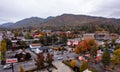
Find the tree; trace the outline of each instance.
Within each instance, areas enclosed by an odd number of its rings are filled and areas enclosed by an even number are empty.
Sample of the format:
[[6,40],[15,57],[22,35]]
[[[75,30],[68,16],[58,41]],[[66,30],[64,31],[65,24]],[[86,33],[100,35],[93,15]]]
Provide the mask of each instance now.
[[20,68],[20,72],[25,72],[23,67],[21,65]]
[[110,62],[111,57],[110,59],[110,53],[108,49],[107,48],[105,52],[104,52],[102,56],[102,60],[101,60],[104,66],[104,67],[109,66]]
[[82,52],[91,50],[93,46],[97,47],[97,42],[93,39],[88,39],[81,41],[80,44],[77,45],[75,49],[76,54],[77,53],[81,53]]
[[120,45],[116,45],[114,50],[120,49]]
[[115,44],[116,39],[112,39],[112,42],[111,43],[113,47]]
[[6,43],[7,49],[11,48],[12,44],[11,40],[9,39],[5,39]]
[[97,55],[97,47],[96,46],[92,46],[92,49],[90,50],[90,54],[92,58],[95,58]]
[[39,40],[41,44],[44,44],[45,43],[45,39],[44,36],[40,36],[42,37],[39,37]]
[[74,50],[75,53],[78,54],[82,52],[82,50],[80,46],[78,44],[77,46]]
[[67,41],[67,36],[65,35],[61,35],[60,43],[61,42],[62,43],[66,43]]
[[112,60],[113,66],[114,67],[120,63],[120,48],[116,50],[115,49],[114,54],[111,60]]
[[85,61],[83,61],[80,67],[80,72],[82,72],[88,68],[88,63]]
[[51,43],[52,45],[52,37],[51,36],[47,36],[46,39],[46,43],[49,44]]
[[20,46],[25,48],[27,45],[24,41],[20,41]]
[[51,65],[52,67],[53,55],[48,52],[47,54],[46,61],[50,67]]
[[76,65],[76,60],[72,60],[71,62],[71,66],[74,68]]
[[37,69],[42,69],[40,68],[44,67],[44,58],[43,53],[39,53],[37,56],[37,59],[34,59],[36,63],[35,64],[37,67]]
[[25,39],[33,39],[33,37],[32,37],[30,32],[27,32],[25,36]]
[[31,54],[30,53],[26,53],[25,56],[25,60],[29,60],[31,58]]
[[2,59],[1,64],[3,64],[4,66],[5,62],[6,50],[7,50],[6,46],[6,42],[7,41],[3,40],[1,42],[1,49],[0,47],[1,55],[1,61]]

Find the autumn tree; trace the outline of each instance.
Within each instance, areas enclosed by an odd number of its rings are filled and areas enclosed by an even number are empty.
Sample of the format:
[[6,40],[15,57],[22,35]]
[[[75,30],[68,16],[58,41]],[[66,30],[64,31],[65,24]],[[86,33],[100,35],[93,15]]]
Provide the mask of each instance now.
[[104,52],[102,56],[102,60],[101,60],[104,66],[104,67],[109,66],[110,62],[111,57],[110,59],[110,53],[108,49],[107,48],[105,52]]
[[75,51],[77,53],[81,53],[82,52],[91,50],[93,46],[97,47],[97,42],[93,39],[87,39],[82,41],[76,46]]
[[5,59],[7,47],[6,49],[6,41],[3,39],[1,42],[1,49],[0,47],[1,55],[1,61],[2,59],[1,64],[5,64]]
[[88,68],[88,63],[85,61],[83,61],[80,67],[80,72],[82,72]]
[[46,61],[50,67],[51,65],[52,67],[53,55],[48,52],[47,54]]
[[120,49],[116,49],[118,50],[115,50],[113,56],[111,60],[112,60],[113,66],[114,67],[120,63]]
[[71,62],[71,66],[74,68],[76,65],[76,60],[72,60]]
[[37,56],[37,59],[34,59],[36,63],[35,64],[37,67],[37,69],[41,69],[44,65],[44,58],[43,53],[39,53]]
[[21,65],[20,68],[20,72],[25,72],[23,67]]

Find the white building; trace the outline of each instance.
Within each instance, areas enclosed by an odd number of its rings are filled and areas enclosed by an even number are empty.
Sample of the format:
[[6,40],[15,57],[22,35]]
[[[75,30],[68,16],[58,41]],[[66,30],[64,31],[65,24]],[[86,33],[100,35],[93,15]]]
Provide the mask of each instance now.
[[81,40],[80,38],[76,38],[74,39],[68,39],[67,45],[74,46],[79,44]]

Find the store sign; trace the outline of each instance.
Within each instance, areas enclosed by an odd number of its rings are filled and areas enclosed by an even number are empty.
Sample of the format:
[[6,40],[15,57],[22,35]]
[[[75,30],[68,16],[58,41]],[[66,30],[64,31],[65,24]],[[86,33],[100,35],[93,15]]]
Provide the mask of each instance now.
[[6,63],[14,63],[18,62],[17,58],[14,58],[10,59],[6,59]]

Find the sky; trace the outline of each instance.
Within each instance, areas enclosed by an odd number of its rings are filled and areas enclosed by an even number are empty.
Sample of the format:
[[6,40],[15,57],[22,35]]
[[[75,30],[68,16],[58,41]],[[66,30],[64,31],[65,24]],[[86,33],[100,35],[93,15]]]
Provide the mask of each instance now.
[[8,22],[16,22],[25,18],[34,17],[38,17],[45,18],[51,16],[55,16],[60,15],[65,13],[68,14],[86,15],[99,16],[111,18],[120,18],[120,4],[119,0],[0,0],[0,24]]

